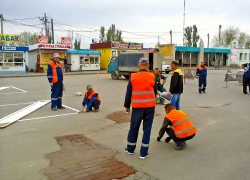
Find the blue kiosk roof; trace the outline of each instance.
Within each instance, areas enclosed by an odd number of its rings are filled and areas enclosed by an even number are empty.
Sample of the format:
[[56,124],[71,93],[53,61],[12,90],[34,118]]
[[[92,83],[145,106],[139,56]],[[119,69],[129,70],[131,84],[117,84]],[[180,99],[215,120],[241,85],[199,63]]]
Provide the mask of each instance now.
[[6,46],[0,46],[0,50],[7,51],[29,51],[29,47],[20,47]]
[[[190,47],[176,46],[176,51],[180,51],[191,52],[200,52],[200,48],[198,47]],[[217,53],[231,53],[231,49],[225,49],[209,48],[204,48],[204,52]]]
[[101,52],[99,51],[94,51],[88,50],[90,51],[78,50],[71,50],[65,53],[68,54],[93,54],[91,55],[97,54],[101,54]]

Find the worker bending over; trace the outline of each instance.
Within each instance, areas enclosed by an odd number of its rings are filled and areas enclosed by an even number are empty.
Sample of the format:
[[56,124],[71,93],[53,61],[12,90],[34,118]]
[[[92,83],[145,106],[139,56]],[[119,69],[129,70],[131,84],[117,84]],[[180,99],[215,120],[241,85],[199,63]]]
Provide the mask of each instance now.
[[[161,74],[160,73],[159,69],[157,68],[155,68],[154,71],[155,79],[156,77],[157,87],[158,91],[162,92],[166,92],[166,88],[165,90],[164,85],[166,81],[166,77]],[[160,100],[160,104],[164,104],[165,100],[166,99],[162,98]],[[161,79],[163,79],[162,85],[161,83]]]
[[[207,70],[205,64],[204,66],[204,61],[201,61],[201,65],[197,68],[196,75],[199,76],[199,92],[201,95],[202,91],[205,93],[206,93],[205,90],[206,92],[207,78]],[[203,88],[202,86],[203,84]]]
[[62,105],[63,86],[63,74],[62,65],[59,60],[59,55],[58,53],[54,53],[52,61],[48,64],[47,75],[48,80],[51,87],[51,110],[56,111],[58,110],[56,109],[65,109]]
[[[176,144],[175,149],[178,150],[184,149],[187,145],[185,141],[192,139],[195,135],[197,131],[197,130],[193,125],[189,118],[188,119],[188,115],[183,112],[179,110],[174,109],[174,106],[171,104],[167,104],[165,107],[166,115],[162,126],[159,132],[159,136],[157,137],[157,141],[161,141],[160,140],[163,136],[165,132],[170,136],[165,139],[165,142],[169,143],[168,142],[172,139]],[[170,128],[166,127],[170,126]]]
[[154,117],[156,102],[155,98],[157,91],[157,86],[155,81],[155,77],[153,73],[148,72],[149,66],[149,62],[148,58],[143,58],[143,57],[139,59],[139,69],[140,69],[138,73],[132,73],[130,79],[128,83],[124,106],[126,108],[126,112],[130,112],[130,103],[132,106],[132,112],[131,119],[130,128],[127,139],[127,147],[124,151],[131,155],[135,153],[134,152],[136,147],[139,129],[143,119],[143,135],[140,153],[140,159],[144,159],[149,156],[148,153],[150,139],[151,131],[152,126]]
[[97,112],[99,111],[99,107],[101,103],[101,101],[99,97],[99,95],[97,91],[93,90],[93,87],[91,85],[87,85],[87,91],[85,92],[85,96],[82,103],[82,107],[81,112],[84,112],[85,105],[87,105],[86,110],[86,112],[92,111],[92,107],[94,107],[96,113]]
[[243,92],[244,94],[248,94],[247,91],[247,86],[249,83],[249,93],[250,91],[250,63],[244,63],[246,64],[242,64],[242,67],[244,70],[245,71],[243,75]]

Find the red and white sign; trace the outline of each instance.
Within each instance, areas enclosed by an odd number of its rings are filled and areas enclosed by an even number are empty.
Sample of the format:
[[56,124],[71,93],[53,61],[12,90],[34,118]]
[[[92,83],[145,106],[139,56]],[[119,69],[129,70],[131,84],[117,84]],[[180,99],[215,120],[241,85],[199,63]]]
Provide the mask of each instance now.
[[69,37],[62,37],[61,40],[61,44],[66,45],[70,45],[71,43],[71,42]]
[[41,44],[48,44],[48,37],[46,36],[38,36],[38,43]]
[[70,49],[70,46],[69,45],[55,44],[41,44],[37,47],[47,49]]

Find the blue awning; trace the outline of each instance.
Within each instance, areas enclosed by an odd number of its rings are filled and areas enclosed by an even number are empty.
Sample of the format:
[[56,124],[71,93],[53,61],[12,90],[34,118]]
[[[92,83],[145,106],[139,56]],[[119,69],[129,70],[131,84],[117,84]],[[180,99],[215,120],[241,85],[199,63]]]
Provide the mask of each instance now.
[[231,49],[224,49],[210,48],[204,48],[204,52],[217,53],[231,53]]
[[97,55],[102,53],[99,51],[93,51],[89,50],[91,51],[76,50],[71,50],[65,53],[68,54],[86,54]]
[[7,51],[29,51],[29,47],[25,47],[13,46],[0,46],[0,50]]
[[191,52],[200,52],[200,48],[196,47],[190,47],[176,46],[175,49],[176,47],[176,51],[180,51]]

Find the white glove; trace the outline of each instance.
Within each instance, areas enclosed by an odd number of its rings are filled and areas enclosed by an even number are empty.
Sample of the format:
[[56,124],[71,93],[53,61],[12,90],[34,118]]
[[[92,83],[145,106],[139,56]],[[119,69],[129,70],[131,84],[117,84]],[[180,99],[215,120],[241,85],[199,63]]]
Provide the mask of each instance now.
[[80,113],[85,113],[86,111],[86,109],[83,105],[80,111]]
[[50,86],[53,86],[53,83],[49,83]]

